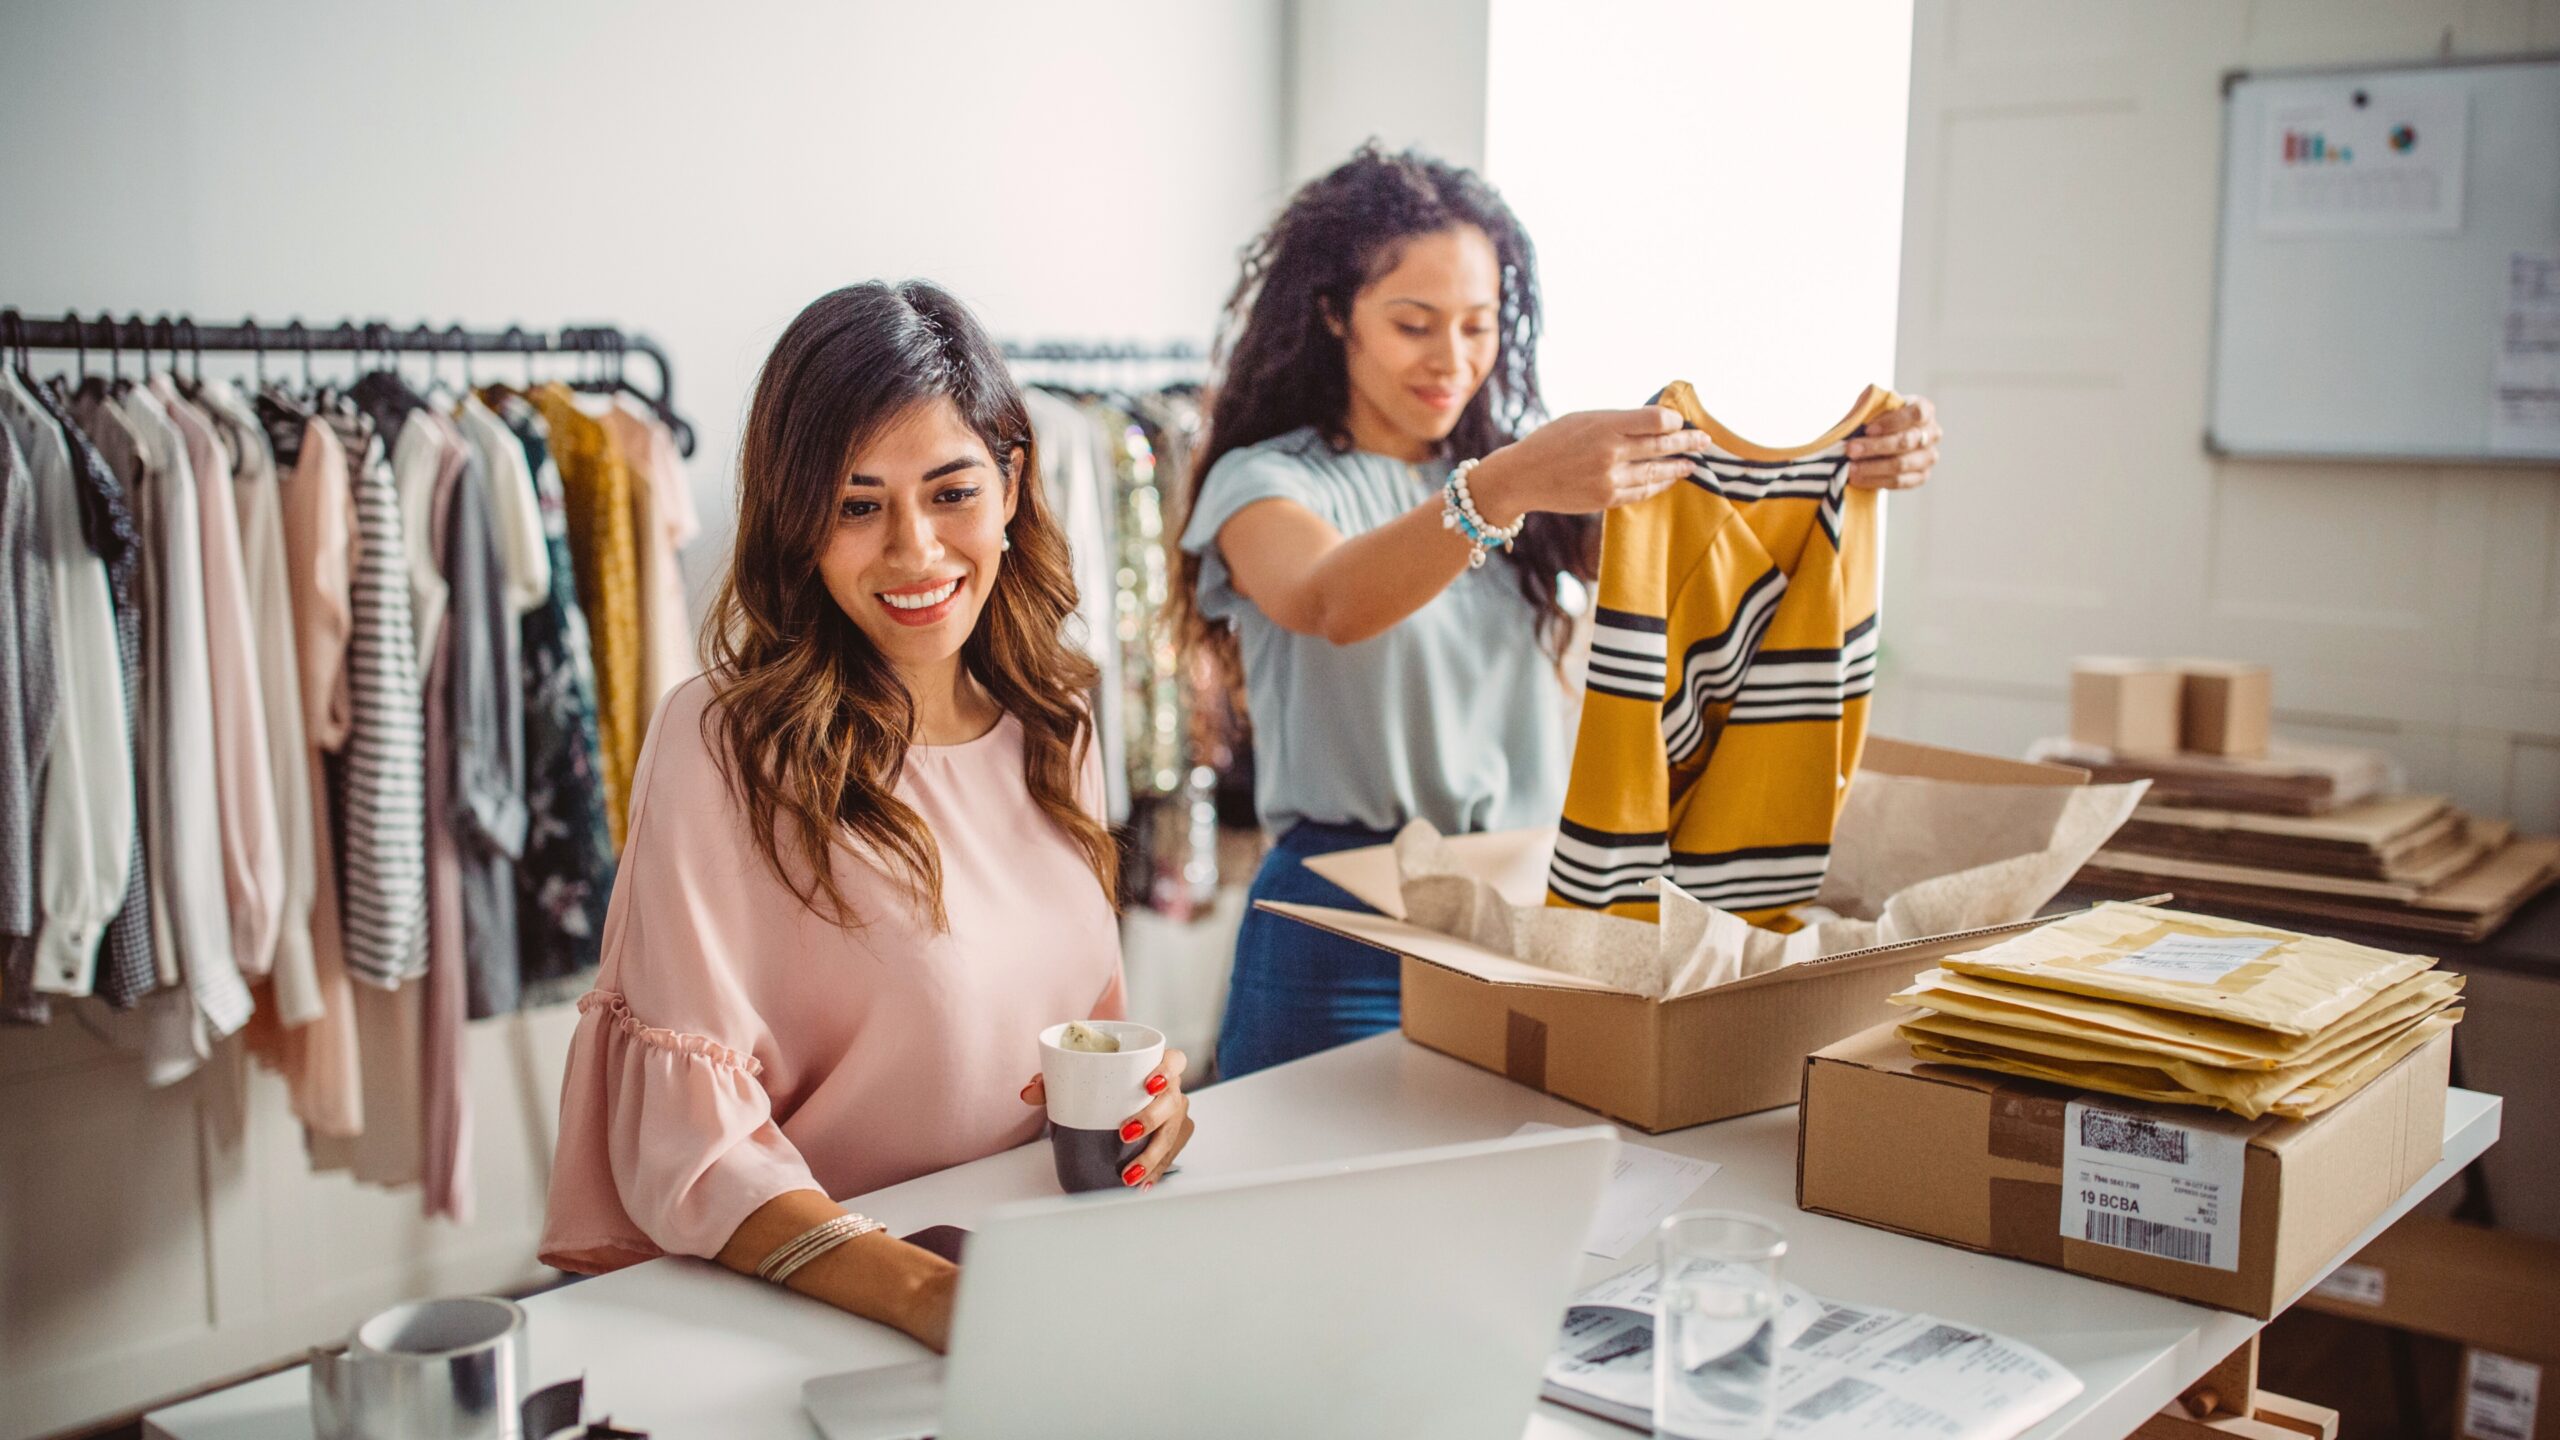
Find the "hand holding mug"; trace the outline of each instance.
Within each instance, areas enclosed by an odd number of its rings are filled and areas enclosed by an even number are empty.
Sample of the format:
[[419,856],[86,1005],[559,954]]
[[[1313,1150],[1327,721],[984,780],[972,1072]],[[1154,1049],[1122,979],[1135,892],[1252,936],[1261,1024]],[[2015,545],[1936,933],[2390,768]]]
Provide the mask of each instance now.
[[1195,1129],[1180,1082],[1188,1061],[1181,1049],[1165,1047],[1161,1033],[1133,1022],[1100,1020],[1079,1023],[1111,1037],[1122,1046],[1118,1052],[1073,1051],[1060,1045],[1066,1025],[1051,1026],[1040,1034],[1043,1068],[1020,1092],[1025,1104],[1046,1106],[1049,1114],[1053,1149],[1062,1188],[1072,1191],[1121,1187],[1150,1188],[1188,1142]]

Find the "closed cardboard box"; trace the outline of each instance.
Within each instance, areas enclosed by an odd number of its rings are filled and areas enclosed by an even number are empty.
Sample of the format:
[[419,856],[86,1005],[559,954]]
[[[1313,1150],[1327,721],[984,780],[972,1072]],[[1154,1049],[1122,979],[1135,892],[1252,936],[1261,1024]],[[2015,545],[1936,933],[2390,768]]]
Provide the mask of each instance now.
[[[1548,970],[1405,921],[1395,858],[1386,846],[1319,857],[1308,864],[1381,914],[1267,901],[1261,908],[1402,955],[1402,1029],[1407,1038],[1652,1134],[1796,1102],[1805,1055],[1838,1039],[1895,1016],[1886,999],[1943,957],[2044,922],[2036,919],[1922,939],[1790,965],[1695,994],[1664,1001]],[[2087,772],[1882,740],[1871,738],[1862,770],[1998,785],[2082,785]],[[1447,842],[1473,873],[1524,905],[1542,896],[1552,831],[1524,830],[1456,837]]]
[[2070,692],[2070,736],[2074,742],[2128,755],[2169,754],[2181,749],[2181,676],[2178,668],[2164,662],[2106,657],[2084,657],[2073,662]]
[[2228,661],[2188,660],[2180,661],[2181,749],[2235,758],[2256,758],[2266,754],[2272,728],[2272,677],[2268,666]]
[[2410,1215],[2393,1225],[2302,1299],[2300,1307],[2457,1341],[2514,1357],[2560,1364],[2560,1241],[2424,1215]]
[[1909,1047],[1885,1024],[1810,1055],[1803,1070],[1797,1196],[1801,1208],[2269,1319],[2441,1158],[2450,1036],[2426,1046],[2334,1109],[2309,1121],[2247,1120],[2201,1109],[2144,1106],[2115,1097],[1913,1060]]

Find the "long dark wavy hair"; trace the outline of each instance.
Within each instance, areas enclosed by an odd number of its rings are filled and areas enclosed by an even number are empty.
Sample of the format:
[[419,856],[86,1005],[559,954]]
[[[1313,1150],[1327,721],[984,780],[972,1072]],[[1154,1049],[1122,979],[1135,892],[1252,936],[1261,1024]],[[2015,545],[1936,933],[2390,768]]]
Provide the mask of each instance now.
[[[1405,240],[1461,226],[1474,226],[1491,240],[1501,275],[1496,361],[1444,444],[1445,462],[1484,457],[1546,419],[1535,360],[1543,317],[1532,242],[1498,192],[1477,173],[1412,150],[1388,155],[1372,140],[1328,174],[1307,183],[1244,253],[1242,273],[1223,310],[1207,433],[1188,477],[1181,515],[1189,516],[1218,460],[1233,451],[1312,425],[1338,450],[1347,449],[1350,388],[1344,343],[1327,321],[1348,322],[1355,296],[1393,267]],[[1597,574],[1598,517],[1536,513],[1503,561],[1536,614],[1540,639],[1552,656],[1561,656],[1573,623],[1559,601],[1559,574],[1571,574],[1587,585]],[[1207,621],[1198,609],[1199,557],[1183,553],[1172,602],[1182,640],[1207,657],[1232,694],[1241,690],[1241,666],[1233,630]]]
[[996,348],[960,301],[929,282],[856,284],[816,299],[786,328],[760,373],[742,443],[737,526],[730,566],[703,630],[715,699],[704,719],[727,780],[746,806],[761,855],[811,910],[847,927],[863,921],[837,882],[833,861],[849,837],[945,929],[939,849],[925,820],[893,792],[916,727],[913,695],[826,588],[819,567],[851,461],[860,446],[919,402],[950,400],[1020,498],[1006,534],[1012,541],[961,660],[1024,731],[1026,782],[1037,804],[1083,853],[1106,897],[1116,895],[1117,850],[1107,830],[1077,802],[1080,763],[1094,736],[1086,699],[1098,668],[1061,635],[1076,602],[1067,540],[1047,508],[1027,406]]

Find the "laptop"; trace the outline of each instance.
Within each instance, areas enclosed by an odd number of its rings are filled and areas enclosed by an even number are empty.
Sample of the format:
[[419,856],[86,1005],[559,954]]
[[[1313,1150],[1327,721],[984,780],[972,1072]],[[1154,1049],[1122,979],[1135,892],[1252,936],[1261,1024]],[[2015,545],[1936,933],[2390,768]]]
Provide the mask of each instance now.
[[820,1377],[804,1385],[803,1404],[827,1440],[1123,1439],[1135,1435],[1378,1437],[1382,1440],[1471,1440],[1522,1433],[1555,1332],[1576,1285],[1581,1247],[1616,1153],[1613,1129],[1587,1127],[1169,1186],[1138,1196],[1075,1197],[1029,1202],[992,1212],[967,1242],[948,1358]]

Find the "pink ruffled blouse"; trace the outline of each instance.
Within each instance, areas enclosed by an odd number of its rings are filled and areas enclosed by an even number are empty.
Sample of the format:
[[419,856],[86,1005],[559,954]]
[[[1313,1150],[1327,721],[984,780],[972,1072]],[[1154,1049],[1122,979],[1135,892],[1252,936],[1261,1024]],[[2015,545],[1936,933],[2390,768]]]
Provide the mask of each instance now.
[[[710,682],[698,676],[672,691],[652,726],[635,776],[630,827],[602,937],[602,966],[571,1043],[541,1259],[560,1268],[597,1273],[667,1253],[714,1256],[751,1212],[778,1195],[812,1187],[837,1198],[862,1193],[1035,1140],[1042,1118],[1018,1093],[1039,1068],[1037,1031],[1064,1018],[1121,1016],[1123,997],[1116,917],[1078,848],[1036,807],[1024,778],[1022,727],[1009,715],[984,737],[958,745],[911,748],[895,793],[922,816],[939,846],[949,930],[939,934],[885,874],[840,849],[836,878],[867,924],[849,931],[821,918],[789,891],[752,843],[746,815],[719,770],[704,725]],[[1101,760],[1089,746],[1079,799],[1097,815],[1102,802]]]

